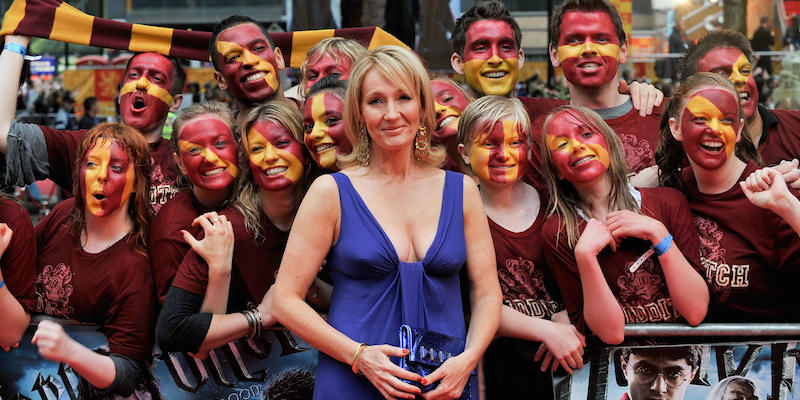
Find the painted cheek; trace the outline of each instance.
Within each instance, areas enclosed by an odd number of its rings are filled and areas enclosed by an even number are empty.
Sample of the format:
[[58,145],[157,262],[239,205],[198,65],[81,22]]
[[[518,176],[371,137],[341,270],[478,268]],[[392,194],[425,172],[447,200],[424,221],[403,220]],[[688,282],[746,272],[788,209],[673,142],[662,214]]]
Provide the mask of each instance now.
[[489,171],[489,162],[491,157],[491,153],[490,149],[483,148],[480,144],[484,141],[485,135],[480,135],[473,143],[470,150],[470,166],[473,171],[480,180],[487,182],[491,181],[491,177]]
[[[463,67],[466,80],[469,86],[474,90],[485,95],[492,95],[507,96],[512,90],[517,83],[517,79],[519,64],[518,58],[501,59],[496,56],[491,60],[479,59],[474,59],[464,62]],[[482,75],[485,73],[493,73],[506,73],[500,78],[492,78]],[[495,60],[500,65],[494,64]]]

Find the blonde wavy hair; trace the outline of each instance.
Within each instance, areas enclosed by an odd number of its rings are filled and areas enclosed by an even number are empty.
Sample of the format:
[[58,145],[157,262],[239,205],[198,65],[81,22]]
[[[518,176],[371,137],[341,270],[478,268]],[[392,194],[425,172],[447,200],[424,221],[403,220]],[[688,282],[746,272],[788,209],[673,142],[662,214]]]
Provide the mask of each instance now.
[[[430,143],[431,136],[435,126],[435,116],[434,99],[428,74],[418,56],[410,50],[398,46],[386,45],[366,52],[364,56],[357,61],[351,73],[344,102],[344,114],[345,132],[353,147],[352,152],[348,154],[339,156],[337,162],[341,169],[357,164],[357,159],[364,146],[359,137],[360,128],[364,125],[361,109],[365,75],[374,68],[386,77],[390,77],[404,86],[409,94],[416,94],[419,100],[422,126],[426,129],[426,140]],[[438,167],[445,161],[445,150],[439,146],[431,145],[428,155],[424,160],[414,160],[422,164]],[[367,135],[367,147],[371,147],[371,137]]]
[[332,37],[320,41],[309,49],[303,62],[300,68],[301,76],[298,93],[303,100],[306,96],[306,90],[305,90],[307,79],[306,74],[309,65],[314,65],[324,56],[330,56],[337,64],[342,64],[344,60],[349,61],[351,68],[355,63],[366,52],[366,48],[356,41],[339,37]]
[[[597,113],[586,107],[570,105],[564,105],[551,112],[546,118],[543,126],[541,140],[542,174],[547,190],[550,195],[548,207],[548,216],[555,214],[559,216],[563,222],[570,248],[574,248],[579,236],[579,222],[581,218],[578,214],[578,209],[591,218],[592,214],[588,203],[581,199],[573,185],[565,179],[558,177],[556,168],[552,165],[551,153],[547,145],[547,136],[553,119],[560,114],[568,113],[591,129],[600,133],[608,146],[610,163],[606,173],[609,177],[611,185],[608,208],[610,211],[621,210],[629,210],[640,214],[640,207],[629,190],[628,170],[621,141],[617,135]],[[558,226],[560,234],[562,226]]]

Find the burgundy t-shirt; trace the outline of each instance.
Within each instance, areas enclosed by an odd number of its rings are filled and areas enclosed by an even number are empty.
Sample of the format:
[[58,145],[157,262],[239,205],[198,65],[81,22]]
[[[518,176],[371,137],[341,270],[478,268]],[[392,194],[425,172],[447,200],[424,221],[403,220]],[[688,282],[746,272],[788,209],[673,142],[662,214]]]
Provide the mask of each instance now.
[[778,121],[768,127],[765,137],[763,137],[758,149],[762,157],[765,166],[769,166],[780,163],[781,160],[790,160],[800,157],[800,111],[774,110],[769,110]]
[[[797,313],[796,285],[800,269],[800,238],[785,221],[769,210],[755,206],[747,199],[738,183],[725,193],[711,195],[700,193],[697,188],[697,182],[690,168],[685,168],[684,173],[688,201],[700,236],[704,274],[710,285],[712,296],[709,320],[720,321],[796,321]],[[751,173],[759,168],[757,164],[750,161],[738,181],[746,179]]]
[[162,207],[153,220],[150,231],[149,240],[150,259],[155,287],[159,302],[163,303],[174,276],[185,255],[191,248],[184,240],[180,231],[185,230],[195,237],[203,229],[199,224],[192,227],[192,221],[207,210],[199,204],[190,190],[183,190],[177,194]]
[[132,236],[125,237],[99,253],[93,254],[85,252],[81,247],[78,239],[70,234],[68,216],[73,207],[74,199],[68,199],[56,205],[49,215],[36,226],[35,230],[39,253],[36,262],[36,311],[47,314],[100,325],[108,338],[110,352],[138,359],[146,359],[151,356],[153,347],[152,333],[155,319],[155,298],[148,257],[134,251]]
[[[44,137],[48,153],[48,159],[50,166],[50,179],[69,193],[73,190],[73,183],[72,179],[79,145],[87,130],[58,130],[45,126],[40,126]],[[162,138],[161,141],[149,144],[150,155],[152,164],[151,184],[149,197],[155,213],[178,191],[176,187],[177,167],[172,156],[173,153],[168,140]]]
[[545,267],[545,261],[541,238],[541,229],[544,223],[546,206],[542,205],[536,218],[532,225],[523,232],[510,232],[489,218],[489,224],[496,255],[498,275],[503,296],[503,304],[529,316],[548,319],[554,314],[564,309],[559,290],[549,269]]
[[[607,246],[597,257],[610,289],[622,307],[626,323],[671,322],[683,321],[678,311],[674,308],[658,258],[654,254],[647,258],[635,272],[631,273],[628,268],[651,247],[651,243],[641,239],[629,238],[623,240],[614,253]],[[583,301],[580,277],[573,249],[569,246],[561,218],[554,214],[543,224],[542,235],[546,245],[544,250],[547,263],[557,281],[572,323],[584,333],[589,333],[583,314]],[[700,263],[699,240],[686,199],[677,190],[669,188],[640,189],[642,197],[641,213],[661,221],[673,237],[674,243],[682,252],[688,261],[700,274],[704,273]],[[583,232],[587,222],[579,217],[579,232]]]
[[[242,287],[253,301],[260,302],[267,291],[274,282],[288,238],[288,232],[284,232],[278,229],[265,215],[261,214],[261,225],[265,235],[255,244],[252,235],[246,228],[241,213],[231,208],[219,212],[232,222],[235,239],[233,261],[233,272],[231,276],[231,287]],[[206,288],[208,283],[208,267],[204,259],[191,250],[186,255],[180,265],[171,285],[199,295],[205,295]]]
[[11,240],[0,260],[0,270],[6,285],[12,295],[16,298],[26,311],[30,312],[34,311],[36,303],[34,292],[34,280],[36,253],[36,245],[33,226],[29,214],[15,201],[5,198],[0,198],[0,223],[5,223],[13,232]]

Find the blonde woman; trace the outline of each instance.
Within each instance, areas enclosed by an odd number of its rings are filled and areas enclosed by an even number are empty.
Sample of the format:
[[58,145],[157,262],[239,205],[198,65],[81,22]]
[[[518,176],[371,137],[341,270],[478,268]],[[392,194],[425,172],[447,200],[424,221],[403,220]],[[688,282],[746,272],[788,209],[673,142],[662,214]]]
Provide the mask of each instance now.
[[[495,270],[491,238],[476,184],[462,175],[437,169],[445,154],[429,143],[434,124],[434,101],[427,73],[415,53],[395,46],[386,46],[368,52],[353,68],[345,102],[345,127],[354,148],[351,154],[342,158],[346,168],[340,173],[320,177],[309,190],[299,210],[274,289],[274,317],[320,351],[315,399],[346,399],[413,398],[423,391],[406,380],[427,388],[439,384],[423,396],[428,399],[458,398],[470,380],[469,391],[476,399],[477,387],[472,372],[497,329],[500,314],[501,296]],[[403,323],[466,340],[465,351],[446,360],[439,368],[425,377],[405,370],[394,363],[409,352],[399,347],[399,327]],[[323,321],[303,300],[326,254],[334,288],[329,318]],[[468,279],[471,316],[469,327],[465,325],[458,275],[464,265]]]

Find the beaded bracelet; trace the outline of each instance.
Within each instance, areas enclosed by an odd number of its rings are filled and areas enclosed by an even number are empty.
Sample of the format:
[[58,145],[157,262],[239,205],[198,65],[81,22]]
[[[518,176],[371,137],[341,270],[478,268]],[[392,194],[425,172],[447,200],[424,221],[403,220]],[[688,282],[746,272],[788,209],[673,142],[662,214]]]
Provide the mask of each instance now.
[[363,350],[367,347],[369,347],[369,345],[365,343],[360,343],[360,344],[355,354],[352,365],[352,372],[355,374],[360,374],[360,373],[357,367],[357,362]]

